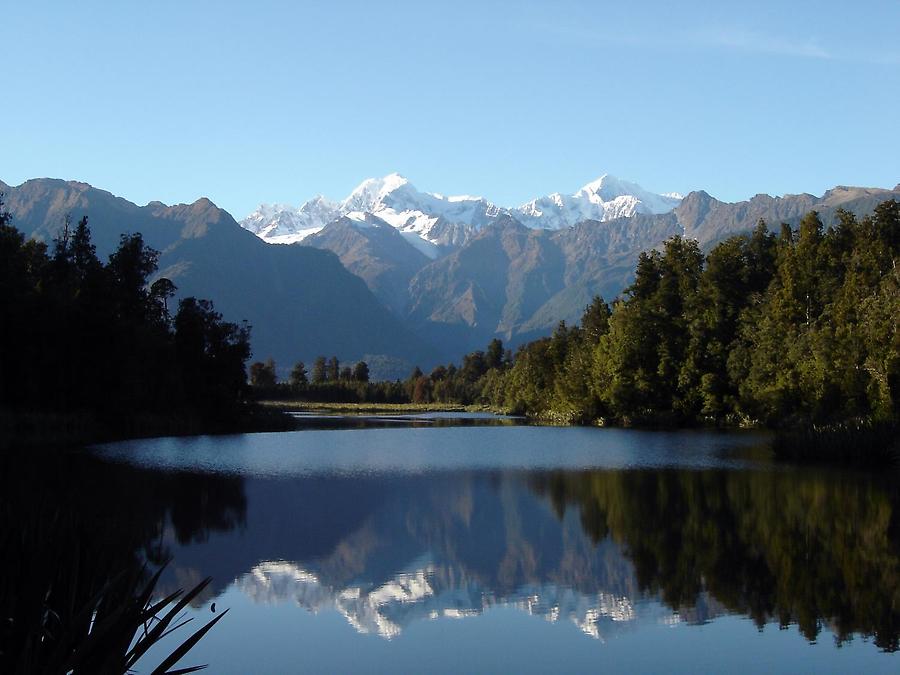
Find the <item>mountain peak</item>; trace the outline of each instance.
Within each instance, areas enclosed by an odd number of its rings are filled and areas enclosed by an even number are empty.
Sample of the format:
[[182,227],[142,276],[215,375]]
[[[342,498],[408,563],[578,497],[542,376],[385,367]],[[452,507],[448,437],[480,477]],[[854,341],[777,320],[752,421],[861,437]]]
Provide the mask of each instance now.
[[594,201],[610,201],[623,196],[633,196],[638,198],[648,192],[635,183],[622,180],[610,174],[604,174],[597,179],[584,185],[574,196],[579,197],[586,197]]
[[347,211],[371,211],[384,200],[384,198],[397,190],[407,186],[412,187],[406,178],[395,172],[380,178],[369,178],[360,183],[341,204],[342,210]]
[[604,173],[598,178],[586,184],[580,188],[576,194],[581,193],[595,193],[601,190],[606,185],[612,182],[616,182],[618,179],[610,174]]

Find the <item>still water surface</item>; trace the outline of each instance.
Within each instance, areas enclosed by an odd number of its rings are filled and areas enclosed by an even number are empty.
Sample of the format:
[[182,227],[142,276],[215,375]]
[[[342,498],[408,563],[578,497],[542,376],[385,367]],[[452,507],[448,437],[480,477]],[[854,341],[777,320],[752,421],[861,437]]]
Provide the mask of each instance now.
[[181,665],[208,662],[213,673],[362,672],[897,672],[900,625],[900,496],[896,478],[770,464],[764,457],[765,436],[703,432],[658,432],[519,426],[431,426],[310,430],[273,434],[133,441],[95,448],[82,471],[109,488],[101,513],[114,512],[112,545],[152,563],[171,557],[162,590],[185,586],[212,575],[214,584],[191,612],[204,622],[213,616],[210,605],[232,609]]

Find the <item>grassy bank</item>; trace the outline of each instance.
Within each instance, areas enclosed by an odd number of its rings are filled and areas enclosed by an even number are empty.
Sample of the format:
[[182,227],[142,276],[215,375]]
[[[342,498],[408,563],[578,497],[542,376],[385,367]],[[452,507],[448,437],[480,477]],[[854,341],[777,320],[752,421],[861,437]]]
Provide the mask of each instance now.
[[486,410],[481,406],[468,406],[459,404],[439,403],[342,403],[278,400],[259,401],[260,406],[269,409],[284,411],[355,414],[379,413],[410,414],[432,412],[482,412]]

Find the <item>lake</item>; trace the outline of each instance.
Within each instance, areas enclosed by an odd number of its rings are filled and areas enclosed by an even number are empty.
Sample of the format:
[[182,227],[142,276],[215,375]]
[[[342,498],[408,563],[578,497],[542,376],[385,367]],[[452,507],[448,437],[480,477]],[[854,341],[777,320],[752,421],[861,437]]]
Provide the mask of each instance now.
[[212,576],[213,582],[188,613],[202,623],[230,607],[230,611],[179,665],[209,663],[212,673],[493,672],[897,672],[900,668],[900,492],[897,477],[775,464],[766,457],[767,436],[755,433],[666,432],[530,426],[419,416],[307,429],[295,432],[128,441],[17,464],[15,480],[4,465],[4,528],[38,532],[25,547],[32,570],[5,553],[6,589],[21,575],[54,574],[54,566],[79,564],[80,574],[109,575],[116,569],[148,563],[151,568],[169,559],[158,590],[170,591]]

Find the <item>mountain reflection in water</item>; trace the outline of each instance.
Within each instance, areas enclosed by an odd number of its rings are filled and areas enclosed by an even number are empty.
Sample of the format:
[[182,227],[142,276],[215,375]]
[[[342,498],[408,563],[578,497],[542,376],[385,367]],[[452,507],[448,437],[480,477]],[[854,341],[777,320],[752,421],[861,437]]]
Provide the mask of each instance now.
[[586,634],[599,637],[643,621],[702,623],[728,612],[748,616],[759,626],[796,624],[810,642],[826,628],[841,642],[856,634],[871,636],[881,650],[896,651],[900,632],[900,545],[897,489],[870,477],[823,472],[703,470],[666,470],[451,473],[421,476],[353,478],[311,477],[279,481],[245,479],[247,511],[242,529],[208,537],[202,545],[164,538],[163,543],[174,557],[173,572],[191,570],[188,579],[211,575],[259,602],[292,601],[312,611],[335,608],[359,631],[393,638],[414,620],[477,615],[494,606],[514,606],[552,621],[571,620]]
[[870,639],[880,651],[897,651],[900,632],[900,497],[896,479],[834,471],[766,467],[749,468],[523,469],[440,470],[413,474],[307,474],[282,478],[159,470],[79,454],[55,455],[3,467],[1,608],[15,618],[42,604],[46,589],[88,597],[119,571],[173,559],[163,576],[160,592],[213,576],[201,605],[236,592],[258,604],[297,604],[313,613],[338,612],[358,632],[394,639],[419,621],[460,619],[508,606],[555,623],[570,622],[589,637],[604,639],[651,624],[703,624],[728,614],[749,617],[758,627],[795,625],[809,642],[830,632],[838,646],[856,635]]

